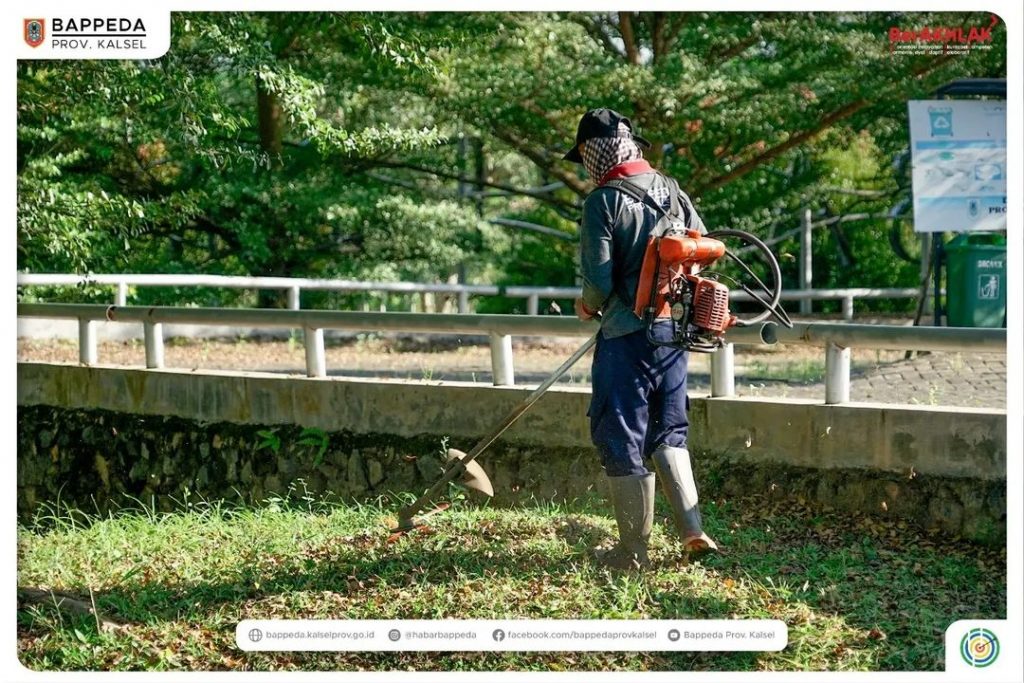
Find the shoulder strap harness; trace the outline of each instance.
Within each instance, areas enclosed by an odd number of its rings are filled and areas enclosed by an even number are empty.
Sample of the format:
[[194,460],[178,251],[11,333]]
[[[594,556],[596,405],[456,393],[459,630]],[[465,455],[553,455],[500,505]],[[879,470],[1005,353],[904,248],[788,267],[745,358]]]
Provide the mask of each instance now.
[[[655,180],[647,188],[625,178],[615,178],[604,183],[601,187],[610,187],[622,192],[640,203],[653,208],[661,215],[647,238],[663,236],[681,217],[684,226],[690,227],[692,212],[688,197],[682,194],[677,181],[673,178],[660,174],[656,174],[664,179],[668,185],[670,205],[667,212],[648,192]],[[642,263],[614,280],[614,290],[622,302],[631,308],[633,304],[633,297],[626,290],[625,282],[628,277],[640,272]]]

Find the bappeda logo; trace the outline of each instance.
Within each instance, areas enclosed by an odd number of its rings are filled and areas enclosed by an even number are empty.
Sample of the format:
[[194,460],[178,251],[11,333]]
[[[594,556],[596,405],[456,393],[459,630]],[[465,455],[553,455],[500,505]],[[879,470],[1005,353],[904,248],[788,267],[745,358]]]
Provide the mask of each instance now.
[[45,38],[45,19],[39,18],[34,19],[24,19],[24,38],[27,44],[34,48],[40,46],[43,42]]
[[139,8],[124,16],[99,14],[88,16],[46,13],[46,18],[23,18],[23,45],[18,44],[19,57],[26,59],[155,59],[164,55],[170,46],[170,14],[165,10],[154,10],[141,3],[135,3]]

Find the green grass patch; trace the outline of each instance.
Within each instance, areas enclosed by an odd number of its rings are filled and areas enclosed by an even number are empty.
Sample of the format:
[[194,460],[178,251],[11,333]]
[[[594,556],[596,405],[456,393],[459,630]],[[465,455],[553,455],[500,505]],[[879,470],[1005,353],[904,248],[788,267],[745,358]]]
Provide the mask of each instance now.
[[[824,355],[820,358],[801,358],[795,359],[782,356],[775,358],[769,355],[764,358],[742,359],[737,373],[738,379],[747,380],[780,381],[807,384],[823,382],[825,375],[825,362]],[[858,358],[851,359],[851,370],[855,373],[862,373],[877,369],[884,364],[880,359]]]
[[758,360],[744,361],[742,370],[739,374],[745,379],[751,379],[808,383],[823,381],[825,369],[824,359],[800,359],[796,360],[781,358],[779,359]]
[[[705,503],[706,526],[727,553],[687,564],[660,511],[652,546],[653,568],[644,573],[613,573],[591,562],[591,548],[610,539],[615,525],[601,500],[510,509],[459,504],[433,518],[431,530],[387,543],[395,506],[390,502],[349,507],[310,501],[275,501],[257,508],[200,503],[168,515],[140,509],[102,518],[50,514],[18,530],[19,584],[92,599],[104,617],[126,625],[112,632],[98,630],[95,618],[70,614],[44,602],[18,607],[18,650],[24,665],[45,670],[853,670],[940,670],[943,665],[943,631],[952,620],[1005,617],[1005,552],[919,534],[903,523],[831,513],[760,498]],[[398,618],[573,618],[577,619],[710,618],[777,618],[790,626],[789,646],[779,653],[246,653],[234,647],[234,624],[245,618],[363,619]]]

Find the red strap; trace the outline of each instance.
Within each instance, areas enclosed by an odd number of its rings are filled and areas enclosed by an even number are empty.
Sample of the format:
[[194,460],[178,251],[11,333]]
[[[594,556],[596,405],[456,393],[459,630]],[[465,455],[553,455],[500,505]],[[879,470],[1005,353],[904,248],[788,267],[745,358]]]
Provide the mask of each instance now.
[[608,181],[616,178],[627,177],[655,171],[645,159],[637,159],[618,164],[609,170],[600,180],[598,185],[602,185]]

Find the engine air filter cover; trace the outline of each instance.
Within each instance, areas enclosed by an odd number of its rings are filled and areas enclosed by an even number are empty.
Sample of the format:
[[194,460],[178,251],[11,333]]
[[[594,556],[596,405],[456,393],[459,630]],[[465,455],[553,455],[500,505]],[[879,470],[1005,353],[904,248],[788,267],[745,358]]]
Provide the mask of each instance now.
[[714,280],[702,278],[696,278],[694,285],[694,303],[693,324],[701,328],[718,333],[722,333],[728,328],[730,320],[728,286]]

